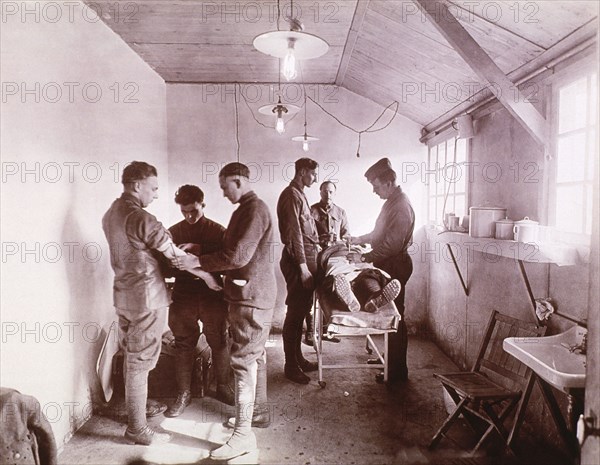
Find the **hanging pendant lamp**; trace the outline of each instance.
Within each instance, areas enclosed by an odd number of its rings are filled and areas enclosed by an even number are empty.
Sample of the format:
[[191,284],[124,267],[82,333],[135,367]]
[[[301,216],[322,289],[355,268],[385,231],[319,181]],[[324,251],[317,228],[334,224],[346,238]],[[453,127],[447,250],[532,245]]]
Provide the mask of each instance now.
[[296,136],[292,137],[292,140],[297,142],[301,142],[303,143],[302,147],[305,152],[309,152],[309,142],[317,141],[320,139],[319,138],[311,136],[308,135],[306,131],[306,123],[305,126],[305,130],[304,135],[300,136]]
[[[317,58],[325,54],[329,50],[329,45],[326,41],[315,35],[303,32],[303,25],[296,18],[290,18],[290,31],[282,31],[278,30],[261,34],[254,38],[253,44],[256,49],[265,54],[285,60],[281,72],[288,81],[294,79],[297,75],[297,60],[303,60]],[[293,15],[293,0],[291,3],[291,10]],[[279,14],[279,1],[278,3],[278,16]]]
[[285,131],[285,123],[283,118],[285,115],[289,115],[297,113],[301,109],[295,105],[289,104],[283,104],[281,101],[281,97],[279,97],[276,105],[267,105],[263,106],[258,109],[259,113],[266,115],[276,115],[276,124],[275,129],[279,134],[283,134]]
[[279,95],[277,104],[275,106],[271,105],[267,105],[263,106],[258,109],[259,113],[266,115],[270,115],[275,114],[277,118],[275,128],[277,132],[281,135],[285,132],[285,123],[283,119],[284,115],[293,114],[297,113],[300,109],[298,106],[290,104],[283,104],[281,100],[281,78],[279,75],[278,84],[278,91]]
[[292,137],[292,141],[298,142],[302,142],[302,148],[305,152],[309,152],[309,142],[318,141],[319,138],[308,135],[307,130],[307,104],[306,91],[304,91],[304,107],[305,111],[304,114],[304,134],[299,136]]

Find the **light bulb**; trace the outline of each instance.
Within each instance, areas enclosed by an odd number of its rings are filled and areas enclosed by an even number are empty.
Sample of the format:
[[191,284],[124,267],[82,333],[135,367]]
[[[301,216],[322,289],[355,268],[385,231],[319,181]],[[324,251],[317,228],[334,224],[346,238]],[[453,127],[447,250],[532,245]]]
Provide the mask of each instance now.
[[302,149],[306,152],[310,151],[309,150],[309,144],[308,140],[305,139],[303,142]]
[[283,67],[283,74],[285,78],[289,81],[295,79],[297,75],[296,62],[294,47],[294,41],[290,40],[288,43],[288,49],[286,54],[284,58]]
[[279,112],[277,118],[276,127],[275,127],[277,132],[281,135],[282,134],[285,132],[285,127],[283,118],[281,112]]

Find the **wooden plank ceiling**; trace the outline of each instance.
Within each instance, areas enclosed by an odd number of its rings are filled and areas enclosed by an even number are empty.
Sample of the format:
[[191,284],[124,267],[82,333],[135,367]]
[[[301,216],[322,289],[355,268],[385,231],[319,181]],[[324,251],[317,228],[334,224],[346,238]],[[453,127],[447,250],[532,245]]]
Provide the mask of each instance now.
[[[293,2],[295,14],[304,25],[305,31],[319,36],[329,43],[331,49],[322,57],[302,62],[298,82],[336,84],[385,106],[397,100],[401,114],[425,126],[484,88],[484,84],[410,0],[297,0]],[[111,28],[167,82],[206,83],[272,83],[278,81],[278,60],[258,52],[251,44],[256,35],[278,29],[277,1],[152,0],[120,3],[116,10],[114,0],[85,0],[86,4],[100,13],[101,19]],[[597,1],[549,0],[536,1],[454,0],[447,3],[453,14],[482,48],[506,74],[513,72],[583,27],[597,21],[598,5]],[[290,28],[285,19],[290,13],[290,1],[280,0],[279,30]]]

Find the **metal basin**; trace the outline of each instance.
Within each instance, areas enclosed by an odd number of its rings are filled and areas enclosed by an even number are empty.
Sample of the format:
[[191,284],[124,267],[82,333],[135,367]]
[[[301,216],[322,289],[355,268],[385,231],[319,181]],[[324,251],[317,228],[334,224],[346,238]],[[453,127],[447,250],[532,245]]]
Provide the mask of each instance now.
[[580,352],[584,337],[587,333],[587,329],[575,326],[564,332],[556,335],[537,338],[521,338],[511,337],[504,339],[503,344],[504,350],[532,369],[540,377],[555,387],[566,392],[574,388],[584,388],[586,376],[586,356]]

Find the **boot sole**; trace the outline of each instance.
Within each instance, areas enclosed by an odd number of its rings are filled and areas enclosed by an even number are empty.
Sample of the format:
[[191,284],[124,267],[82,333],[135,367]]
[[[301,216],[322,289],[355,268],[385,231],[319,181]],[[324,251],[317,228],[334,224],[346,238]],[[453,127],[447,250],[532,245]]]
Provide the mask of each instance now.
[[351,312],[356,312],[360,311],[360,304],[352,292],[350,284],[344,275],[336,275],[334,278],[334,287],[335,291],[338,296],[348,307]]
[[368,312],[373,313],[383,306],[394,300],[400,293],[401,289],[401,285],[399,281],[394,279],[384,287],[380,295],[368,301],[365,305],[365,311]]

